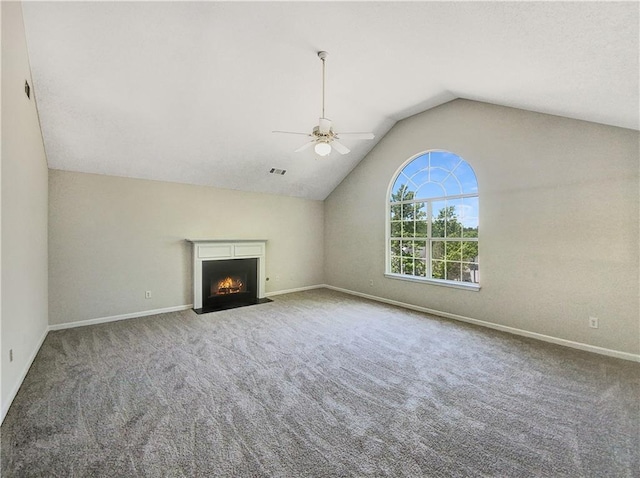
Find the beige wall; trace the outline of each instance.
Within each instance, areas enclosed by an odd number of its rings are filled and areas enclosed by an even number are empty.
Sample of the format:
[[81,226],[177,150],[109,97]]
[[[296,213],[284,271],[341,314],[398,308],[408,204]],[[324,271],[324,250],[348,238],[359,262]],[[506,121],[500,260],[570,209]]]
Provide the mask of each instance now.
[[[333,286],[559,338],[629,353],[640,354],[639,267],[639,133],[634,131],[470,101],[457,100],[399,122],[325,201],[325,266],[327,283]],[[430,149],[445,149],[460,155],[473,166],[478,177],[480,200],[480,243],[481,291],[476,292],[384,278],[386,192],[391,178],[404,161],[415,154]],[[588,316],[600,318],[600,329],[588,328]]]
[[[323,202],[181,184],[51,170],[49,185],[50,199],[49,228],[50,280],[49,297],[50,325],[58,324],[192,304],[192,267],[191,246],[184,239],[267,239],[266,273],[268,278],[266,293],[320,284],[324,282],[323,259]],[[152,291],[152,299],[145,299],[146,290]]]
[[[3,418],[34,357],[47,329],[47,165],[34,98],[28,99],[24,93],[25,79],[32,85],[22,17],[21,3],[2,1],[2,91],[1,234],[1,355],[1,394]],[[9,361],[9,349],[13,350],[13,362]]]

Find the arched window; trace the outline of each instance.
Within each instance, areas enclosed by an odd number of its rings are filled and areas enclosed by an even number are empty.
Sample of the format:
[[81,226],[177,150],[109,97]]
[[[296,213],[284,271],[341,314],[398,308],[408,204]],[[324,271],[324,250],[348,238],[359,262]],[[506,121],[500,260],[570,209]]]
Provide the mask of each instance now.
[[476,288],[479,281],[478,236],[479,201],[477,180],[472,167],[456,154],[444,151],[430,151],[421,154],[405,163],[390,183],[387,237],[387,275],[391,277],[434,282],[444,285],[455,285]]

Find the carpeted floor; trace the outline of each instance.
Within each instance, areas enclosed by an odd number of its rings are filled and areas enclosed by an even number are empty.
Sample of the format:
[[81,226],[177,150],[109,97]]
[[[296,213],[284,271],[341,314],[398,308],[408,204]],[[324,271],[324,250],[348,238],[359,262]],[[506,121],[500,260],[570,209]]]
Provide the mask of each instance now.
[[1,428],[2,477],[120,477],[348,477],[492,476],[507,477],[640,477],[640,364],[591,354],[379,304],[327,290],[316,290],[276,297],[273,303],[197,316],[192,310],[49,333]]

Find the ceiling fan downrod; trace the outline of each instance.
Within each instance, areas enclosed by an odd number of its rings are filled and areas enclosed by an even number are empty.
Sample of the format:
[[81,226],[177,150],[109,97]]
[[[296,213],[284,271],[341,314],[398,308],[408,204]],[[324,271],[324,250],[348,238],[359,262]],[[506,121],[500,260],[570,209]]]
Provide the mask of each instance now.
[[325,61],[328,55],[329,54],[325,51],[319,51],[317,54],[320,59],[321,59],[322,63],[322,118],[325,118]]

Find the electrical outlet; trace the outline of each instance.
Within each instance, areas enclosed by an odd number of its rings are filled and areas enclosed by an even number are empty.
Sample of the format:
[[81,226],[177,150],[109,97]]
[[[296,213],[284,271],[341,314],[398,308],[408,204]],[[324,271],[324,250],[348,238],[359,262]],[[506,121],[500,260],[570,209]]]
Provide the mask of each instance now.
[[589,327],[591,328],[595,328],[595,329],[599,328],[599,323],[598,318],[593,317],[589,317]]
[[146,291],[145,293],[145,297],[146,299],[150,299],[151,297],[151,291]]
[[9,361],[12,362],[13,360],[13,351],[11,348],[9,351]]
[[374,281],[372,280],[369,281],[369,286],[373,286],[374,285]]

